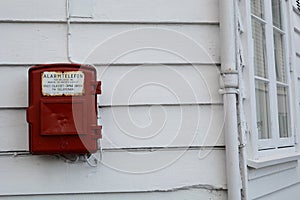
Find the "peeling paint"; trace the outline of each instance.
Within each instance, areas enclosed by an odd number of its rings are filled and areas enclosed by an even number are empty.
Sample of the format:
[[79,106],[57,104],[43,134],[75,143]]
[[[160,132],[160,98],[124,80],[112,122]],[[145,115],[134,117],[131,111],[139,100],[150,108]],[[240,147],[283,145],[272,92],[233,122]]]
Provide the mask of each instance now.
[[170,189],[156,190],[146,191],[149,192],[172,192],[182,190],[197,189],[201,189],[213,191],[227,191],[227,189],[223,187],[219,187],[211,185],[205,184],[197,184],[195,185],[191,185],[179,187],[175,187]]

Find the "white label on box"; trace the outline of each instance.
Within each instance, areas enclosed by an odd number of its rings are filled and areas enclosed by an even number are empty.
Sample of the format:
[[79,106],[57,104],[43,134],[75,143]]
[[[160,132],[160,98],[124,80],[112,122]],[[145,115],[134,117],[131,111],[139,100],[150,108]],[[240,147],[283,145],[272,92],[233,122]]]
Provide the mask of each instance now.
[[43,96],[79,96],[84,94],[84,73],[81,71],[73,71],[61,72],[52,71],[48,72],[44,72],[41,74],[42,84],[42,92]]

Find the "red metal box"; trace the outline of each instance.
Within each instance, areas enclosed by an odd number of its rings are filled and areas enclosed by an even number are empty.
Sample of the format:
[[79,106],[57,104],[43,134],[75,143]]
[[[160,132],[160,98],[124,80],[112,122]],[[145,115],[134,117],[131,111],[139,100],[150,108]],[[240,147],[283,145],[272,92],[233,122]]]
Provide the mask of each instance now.
[[76,64],[45,64],[31,67],[29,70],[29,106],[27,110],[27,120],[29,124],[29,146],[31,154],[79,154],[92,153],[96,152],[98,148],[97,141],[101,136],[101,126],[97,126],[97,94],[101,94],[101,82],[96,81],[96,70],[93,66]]

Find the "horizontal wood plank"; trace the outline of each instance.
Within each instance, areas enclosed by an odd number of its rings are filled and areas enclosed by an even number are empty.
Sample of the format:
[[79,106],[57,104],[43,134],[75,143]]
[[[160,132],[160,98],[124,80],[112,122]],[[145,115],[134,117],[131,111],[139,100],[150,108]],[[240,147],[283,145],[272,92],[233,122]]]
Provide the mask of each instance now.
[[25,0],[27,1],[19,0],[7,0],[9,1],[3,0],[5,1],[0,1],[0,20],[35,20],[39,19],[50,20],[60,20],[65,19],[66,15],[66,2],[62,0]]
[[[199,106],[195,105],[191,106],[186,105],[184,106],[150,106],[101,108],[99,114],[100,117],[99,122],[103,127],[103,137],[102,144],[103,148],[121,148],[156,147],[171,147],[202,146],[224,146],[223,124],[224,125],[222,106]],[[3,139],[0,142],[0,151],[9,151],[28,150],[28,132],[25,114],[25,109],[0,109],[0,135]]]
[[0,151],[8,151],[12,150],[16,151],[23,150],[28,150],[28,131],[27,127],[25,110],[2,110],[1,108],[0,113],[0,134],[1,138],[0,143]]
[[[187,151],[178,151],[120,152],[108,151],[103,153],[103,159],[101,164],[97,167],[91,167],[82,162],[74,163],[68,163],[53,156],[20,156],[14,157],[4,156],[0,156],[0,175],[2,180],[6,180],[0,182],[0,195],[35,194],[87,193],[108,192],[127,192],[140,191],[171,190],[175,188],[197,185],[199,186],[212,186],[212,188],[225,188],[226,183],[225,176],[225,159],[224,150],[201,150],[209,152],[203,152],[197,150],[189,150]],[[202,153],[206,155],[201,158]],[[180,173],[180,176],[175,175]]]
[[0,102],[0,107],[3,108],[12,107],[16,108],[21,107],[27,107],[28,103],[28,77],[27,73],[29,67],[21,66],[12,66],[10,67],[0,67],[0,80],[2,80],[3,84],[0,84],[1,95]]
[[219,93],[219,85],[218,83],[220,74],[219,67],[206,65],[184,65],[176,66],[160,65],[154,66],[141,65],[137,66],[109,66],[97,67],[98,80],[102,80],[102,93],[99,98],[101,105],[132,105],[155,104],[190,104],[197,103],[201,104],[206,103],[222,103],[222,99]]
[[[219,87],[218,83],[219,77],[219,68],[214,65],[155,65],[157,66],[141,65],[137,66],[132,65],[128,66],[97,66],[97,79],[102,81],[102,93],[99,97],[99,101],[101,106],[114,105],[140,105],[163,104],[218,104],[222,103],[221,95],[218,93]],[[4,67],[0,67],[0,78],[5,84],[0,85],[1,94],[0,103],[0,108],[7,108],[28,107],[28,67],[22,66],[16,66]]]
[[260,198],[254,199],[257,200],[279,200],[286,199],[288,197],[289,200],[298,200],[300,196],[300,184],[295,184],[297,185],[292,185],[288,187],[270,194],[262,197]]
[[188,146],[220,146],[224,145],[223,125],[224,125],[222,106],[157,106],[129,107],[104,108],[100,110],[101,124],[103,124],[103,147],[120,147],[124,148],[141,147],[165,147]]
[[[79,20],[105,22],[186,22],[218,22],[218,0],[188,0],[184,1],[176,0],[154,0],[150,1],[144,0],[70,0],[70,14],[73,20]],[[10,20],[15,21],[19,20],[54,21],[66,21],[66,1],[60,0],[26,0],[26,2],[21,0],[10,0],[8,1],[0,1],[0,20]]]
[[266,195],[274,193],[283,189],[299,182],[300,178],[297,174],[297,168],[290,168],[292,169],[283,170],[283,171],[259,178],[249,181],[249,193],[250,199],[257,199]]
[[11,64],[43,63],[56,62],[66,62],[67,60],[66,25],[62,24],[24,24],[16,23],[10,24],[4,23],[0,23],[0,42],[3,48],[0,48],[0,64],[6,63]]
[[226,190],[213,190],[198,188],[197,187],[193,188],[187,188],[177,189],[173,191],[159,192],[160,191],[152,192],[133,192],[121,193],[123,192],[117,193],[104,193],[100,194],[95,193],[89,194],[61,194],[53,195],[55,194],[47,195],[39,195],[9,196],[5,196],[1,197],[1,200],[41,200],[39,199],[48,200],[61,200],[62,198],[65,200],[81,200],[85,199],[92,200],[97,200],[101,199],[110,200],[122,199],[127,200],[139,200],[141,199],[146,200],[161,199],[165,200],[184,199],[188,198],[190,200],[208,199],[215,200],[227,200],[227,195]]
[[298,163],[297,161],[290,161],[292,162],[287,162],[271,166],[267,167],[259,168],[260,169],[249,168],[248,175],[248,179],[251,180],[274,174],[285,170],[292,169],[297,167]]
[[173,22],[218,22],[218,0],[188,0],[184,1],[176,0],[154,0],[150,1],[144,0],[100,0],[96,1],[88,0],[71,0],[70,3],[71,14],[77,21],[79,17],[87,18],[91,21],[102,21],[111,22],[115,21],[124,22]]
[[[144,24],[140,25],[133,25],[125,24],[121,25],[105,24],[71,24],[70,51],[70,56],[73,62],[100,64],[106,63],[110,64],[137,63],[203,63],[210,64],[219,63],[219,25],[148,25]],[[0,64],[26,64],[52,62],[68,62],[67,57],[67,28],[65,24],[55,24],[17,23],[9,24],[3,23],[0,24],[2,31],[0,32],[1,44],[7,47],[0,50],[1,57]]]
[[219,29],[218,25],[147,25],[143,24],[139,25],[129,24],[116,25],[108,24],[71,24],[71,56],[73,61],[96,64],[101,63],[115,64],[122,63],[181,63],[201,63],[212,64],[219,63]]

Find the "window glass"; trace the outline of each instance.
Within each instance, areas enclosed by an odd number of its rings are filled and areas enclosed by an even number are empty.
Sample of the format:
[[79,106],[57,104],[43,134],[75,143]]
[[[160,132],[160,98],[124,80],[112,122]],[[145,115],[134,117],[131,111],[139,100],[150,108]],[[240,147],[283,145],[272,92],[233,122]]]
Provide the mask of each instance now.
[[279,130],[280,138],[290,137],[290,122],[289,118],[290,114],[289,113],[288,94],[288,88],[284,86],[277,86],[277,94],[278,110],[278,114]]
[[[252,28],[253,50],[253,61],[255,88],[256,122],[259,144],[259,149],[273,148],[277,148],[291,145],[290,140],[283,140],[284,138],[288,138],[292,139],[291,117],[289,101],[289,92],[290,84],[288,78],[288,66],[286,62],[287,58],[286,38],[286,32],[283,21],[283,6],[285,5],[283,0],[251,0],[251,18]],[[273,9],[265,9],[269,7]]]
[[264,18],[264,14],[263,10],[264,8],[263,3],[264,5],[264,0],[252,0],[251,3],[251,10],[252,14],[253,14],[258,17],[260,18]]
[[259,139],[267,139],[271,138],[269,124],[270,126],[269,113],[269,93],[268,84],[262,81],[256,79],[255,84],[256,106],[257,127],[258,131],[258,135]]
[[254,43],[253,45],[254,47],[254,61],[255,75],[258,76],[266,78],[269,76],[267,76],[268,72],[267,70],[266,55],[266,51],[265,34],[265,30],[264,25],[257,21],[258,20],[253,19],[252,22],[252,35]]
[[272,0],[272,9],[273,21],[273,25],[280,29],[282,29],[281,11],[281,7],[280,0]]
[[285,83],[286,83],[286,74],[285,57],[283,41],[283,35],[280,33],[276,31],[274,31],[274,53],[275,59],[276,77],[277,81],[279,81]]

